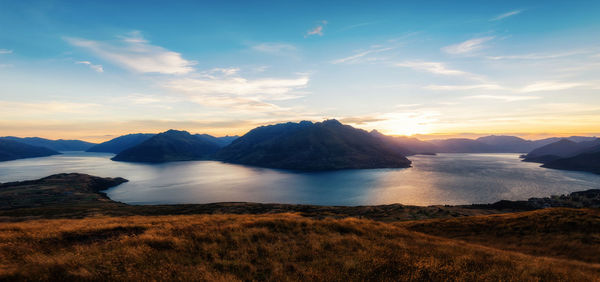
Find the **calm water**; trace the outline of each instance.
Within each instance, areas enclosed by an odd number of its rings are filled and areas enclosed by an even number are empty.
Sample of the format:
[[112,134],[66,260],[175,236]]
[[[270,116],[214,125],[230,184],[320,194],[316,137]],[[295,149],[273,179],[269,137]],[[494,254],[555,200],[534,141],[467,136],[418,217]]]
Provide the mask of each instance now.
[[210,161],[178,162],[154,165],[150,164],[135,164],[111,161],[112,154],[69,152],[62,155],[5,162],[0,162],[0,182],[35,179],[61,172],[77,172],[106,177],[123,177],[131,181],[108,190],[109,198],[131,204],[192,203],[202,203],[234,201],[273,203],[295,203],[329,205],[365,205],[398,203],[418,205],[488,203],[503,199],[516,200],[553,195],[596,188],[600,188],[600,175],[585,173],[560,171],[541,168],[537,164],[520,162],[517,154],[442,154],[435,156],[412,156],[413,168],[404,169],[349,170],[332,172],[300,173],[233,165]]

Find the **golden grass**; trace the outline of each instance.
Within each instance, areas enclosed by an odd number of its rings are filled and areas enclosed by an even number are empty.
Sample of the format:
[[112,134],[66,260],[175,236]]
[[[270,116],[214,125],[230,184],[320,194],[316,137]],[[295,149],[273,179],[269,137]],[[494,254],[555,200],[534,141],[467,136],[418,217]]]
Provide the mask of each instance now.
[[81,219],[57,219],[4,223],[0,224],[0,280],[43,280],[47,281],[82,280],[140,280],[144,281],[167,280],[234,281],[238,280],[295,281],[302,280],[319,281],[323,280],[334,281],[402,281],[411,280],[496,281],[500,280],[547,281],[565,280],[584,281],[599,280],[600,267],[589,263],[521,254],[418,233],[393,224],[351,218],[343,219],[312,219],[293,214],[269,215],[200,215],[101,217]]
[[477,216],[449,219],[436,219],[397,223],[398,226],[432,235],[445,237],[507,250],[511,250],[538,256],[546,256],[583,261],[593,263],[600,263],[600,209],[586,209],[552,208],[528,212],[514,213],[486,216]]

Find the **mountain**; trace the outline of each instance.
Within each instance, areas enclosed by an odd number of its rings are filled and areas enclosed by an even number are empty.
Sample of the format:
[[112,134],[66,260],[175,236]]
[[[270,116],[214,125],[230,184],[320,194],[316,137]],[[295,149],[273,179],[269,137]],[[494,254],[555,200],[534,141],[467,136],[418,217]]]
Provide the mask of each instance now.
[[307,121],[303,121],[299,123],[286,123],[257,127],[219,151],[216,155],[216,159],[226,162],[264,167],[286,169],[312,171],[346,169],[384,168],[398,168],[410,166],[410,161],[389,145],[365,131],[342,124],[336,120],[327,120],[322,122],[314,123]]
[[376,130],[372,130],[370,134],[379,139],[380,139],[396,149],[399,153],[405,156],[413,155],[418,154],[434,154],[439,150],[436,146],[428,142],[419,140],[420,139],[404,136],[390,136],[382,134]]
[[475,140],[471,139],[461,138],[453,138],[449,139],[439,140],[434,140],[428,141],[433,144],[438,148],[437,152],[442,153],[488,153],[495,152],[494,146]]
[[4,139],[0,139],[0,161],[6,161],[27,158],[42,157],[60,154],[59,152],[43,147],[29,145],[27,144],[11,140]]
[[56,140],[52,140],[36,137],[26,137],[24,138],[9,136],[5,137],[0,137],[0,139],[7,140],[15,141],[32,146],[43,147],[56,151],[84,151],[95,145],[94,143],[87,142],[79,140],[61,140],[63,139]]
[[240,137],[238,136],[232,136],[216,137],[206,134],[195,134],[196,137],[202,138],[210,142],[212,142],[220,146],[220,147],[224,147],[228,145],[233,141],[238,138]]
[[206,159],[220,149],[219,145],[184,131],[171,130],[158,134],[139,144],[123,151],[111,159],[117,161],[140,162],[159,162],[180,161],[197,160]]
[[600,174],[600,148],[596,148],[593,152],[588,152],[582,153],[572,157],[558,159],[545,163],[542,167],[557,169],[569,170],[580,171],[586,171],[595,173]]
[[121,136],[94,146],[88,149],[87,152],[104,152],[117,154],[121,152],[126,149],[130,148],[139,144],[147,140],[156,134],[152,134],[138,133],[136,134],[130,134]]
[[493,151],[499,153],[526,153],[536,148],[537,144],[533,141],[523,139],[518,137],[512,136],[500,136],[492,135],[474,139],[477,141],[489,145],[493,147]]
[[533,162],[547,163],[551,161],[563,158],[567,158],[575,156],[588,150],[595,146],[600,145],[600,139],[593,139],[590,141],[579,142],[572,141],[568,139],[562,139],[558,141],[541,147],[533,150],[526,155],[525,156],[524,161]]

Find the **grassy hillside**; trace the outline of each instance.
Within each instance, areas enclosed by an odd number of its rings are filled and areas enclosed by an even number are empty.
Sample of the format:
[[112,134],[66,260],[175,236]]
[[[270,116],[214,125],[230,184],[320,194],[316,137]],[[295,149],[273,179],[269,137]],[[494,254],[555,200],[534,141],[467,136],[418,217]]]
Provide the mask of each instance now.
[[[569,257],[562,259],[535,256],[418,233],[393,224],[352,218],[342,219],[312,219],[293,214],[272,215],[211,215],[108,217],[78,219],[35,220],[15,223],[2,223],[0,230],[0,279],[45,280],[202,280],[221,281],[260,280],[273,281],[306,280],[351,281],[461,280],[496,281],[500,280],[543,281],[571,280],[590,281],[600,278],[599,265],[586,263]],[[548,216],[561,217],[561,210]]]
[[511,213],[499,215],[465,217],[453,219],[435,219],[400,223],[397,225],[428,234],[503,249],[526,253],[531,255],[552,257],[578,260],[593,263],[600,263],[600,209],[577,209],[555,208],[519,213]]

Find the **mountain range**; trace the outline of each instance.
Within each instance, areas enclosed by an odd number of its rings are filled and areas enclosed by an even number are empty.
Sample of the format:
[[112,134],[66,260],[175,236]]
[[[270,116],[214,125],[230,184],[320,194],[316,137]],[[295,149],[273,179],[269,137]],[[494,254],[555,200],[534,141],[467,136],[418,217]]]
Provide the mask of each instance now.
[[596,138],[592,139],[578,139],[580,142],[573,141],[572,139],[562,139],[558,141],[536,149],[524,156],[524,161],[543,163],[542,167],[567,170],[594,172],[600,174],[600,139]]
[[88,149],[87,148],[87,152],[102,152],[118,154],[124,150],[130,148],[139,144],[147,140],[156,134],[136,133],[137,134],[132,134],[124,135],[96,145]]
[[88,142],[78,140],[65,140],[61,139],[57,140],[52,140],[36,137],[27,137],[23,138],[10,136],[0,137],[0,140],[7,140],[14,141],[32,146],[43,147],[56,151],[84,151],[90,148],[96,144]]
[[585,141],[577,142],[567,139],[562,139],[558,141],[535,149],[530,152],[524,156],[524,161],[544,163],[559,159],[564,158],[572,157],[585,152],[596,146],[600,146],[600,139],[596,139],[591,141]]
[[259,127],[250,131],[242,137],[234,136],[216,137],[206,134],[191,134],[185,131],[170,130],[159,134],[140,133],[124,135],[99,144],[95,144],[78,140],[51,140],[35,137],[0,137],[0,161],[52,155],[62,151],[85,150],[89,152],[105,152],[117,154],[112,160],[135,162],[159,162],[214,159],[226,162],[264,167],[311,171],[340,169],[367,168],[410,167],[410,162],[405,156],[420,154],[451,153],[524,153],[524,161],[542,163],[543,167],[598,172],[597,160],[600,149],[600,139],[593,137],[574,136],[566,138],[549,138],[532,141],[513,136],[486,136],[475,139],[457,138],[425,141],[410,137],[385,135],[375,130],[369,132],[342,124],[335,119],[314,123],[306,120],[295,124],[291,122]]
[[43,147],[29,145],[24,143],[6,139],[0,139],[0,161],[6,161],[27,158],[42,157],[60,154],[60,153],[54,150]]

